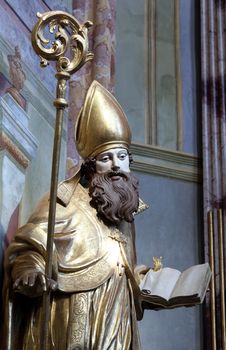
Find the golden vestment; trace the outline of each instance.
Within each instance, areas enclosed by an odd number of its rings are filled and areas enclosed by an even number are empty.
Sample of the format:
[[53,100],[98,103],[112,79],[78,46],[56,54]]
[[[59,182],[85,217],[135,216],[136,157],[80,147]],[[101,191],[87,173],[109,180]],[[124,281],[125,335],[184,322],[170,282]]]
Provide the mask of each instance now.
[[[49,349],[104,350],[140,350],[136,321],[136,312],[134,304],[134,289],[133,272],[136,261],[133,232],[131,224],[123,222],[120,228],[106,226],[97,216],[95,209],[90,206],[90,198],[86,189],[78,184],[66,206],[57,203],[53,258],[53,279],[57,280],[58,288],[52,295],[50,325],[50,338]],[[12,293],[12,280],[14,281],[25,271],[34,270],[44,272],[46,248],[46,238],[48,215],[48,198],[46,195],[39,204],[26,225],[20,228],[6,253],[5,268],[8,277],[5,288],[8,293],[9,302],[6,307],[8,334],[6,349],[38,350],[40,342],[40,329],[42,302],[42,298],[35,295],[35,288],[31,288],[30,298],[18,293]]]

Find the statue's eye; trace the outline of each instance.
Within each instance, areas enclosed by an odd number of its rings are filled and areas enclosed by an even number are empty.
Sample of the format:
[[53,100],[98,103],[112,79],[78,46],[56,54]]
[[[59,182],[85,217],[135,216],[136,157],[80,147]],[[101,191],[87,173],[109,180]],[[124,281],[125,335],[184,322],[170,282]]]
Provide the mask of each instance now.
[[109,161],[109,156],[105,156],[100,159],[101,162],[105,162]]
[[124,160],[127,156],[127,154],[125,153],[121,153],[118,158],[121,160]]

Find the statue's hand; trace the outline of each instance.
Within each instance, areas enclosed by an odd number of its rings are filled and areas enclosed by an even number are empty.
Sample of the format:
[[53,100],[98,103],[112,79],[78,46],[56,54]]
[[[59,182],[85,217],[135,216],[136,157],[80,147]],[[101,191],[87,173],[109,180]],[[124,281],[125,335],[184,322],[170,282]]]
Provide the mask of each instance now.
[[48,289],[52,290],[56,290],[57,286],[57,285],[56,281],[50,279],[46,281],[45,275],[42,272],[38,271],[33,271],[27,272],[25,271],[20,277],[16,279],[13,285],[13,289],[16,291],[29,296],[32,297],[36,297],[42,295],[44,291]]
[[148,267],[145,265],[137,265],[135,268],[134,272],[138,274],[142,274],[145,275],[150,269],[150,267]]
[[134,272],[135,278],[138,284],[139,285],[142,280],[147,272],[150,270],[150,267],[148,267],[145,265],[139,265],[135,267]]

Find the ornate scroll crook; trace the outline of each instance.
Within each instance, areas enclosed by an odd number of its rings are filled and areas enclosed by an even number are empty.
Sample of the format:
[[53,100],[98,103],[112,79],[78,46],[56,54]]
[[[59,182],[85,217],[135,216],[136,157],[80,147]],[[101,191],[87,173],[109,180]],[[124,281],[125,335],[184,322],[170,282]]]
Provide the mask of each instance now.
[[[31,33],[32,45],[35,51],[41,57],[41,66],[44,67],[51,61],[57,61],[56,67],[58,72],[64,71],[72,74],[81,68],[85,63],[93,58],[93,53],[88,51],[88,29],[92,26],[92,22],[88,21],[82,25],[70,14],[60,11],[52,11],[41,14],[37,13],[38,20]],[[49,32],[55,35],[55,41],[50,43],[50,39],[45,38],[44,30],[48,26],[49,28]],[[70,47],[72,55],[70,59],[65,55]]]
[[[61,142],[63,119],[63,113],[68,104],[65,98],[66,88],[66,83],[70,76],[82,67],[85,63],[93,58],[93,53],[88,51],[88,28],[93,25],[90,21],[86,22],[82,25],[70,14],[60,11],[50,11],[42,14],[38,13],[39,19],[32,31],[32,46],[41,59],[40,63],[42,67],[46,67],[50,61],[56,61],[56,77],[57,81],[56,96],[54,103],[56,110],[56,118],[54,140],[52,163],[51,183],[50,192],[50,201],[48,223],[46,262],[45,272],[47,289],[43,295],[43,310],[41,342],[41,350],[48,350],[49,327],[50,309],[50,288],[47,288],[52,277],[53,245],[55,221],[56,204]],[[46,35],[50,36],[54,36],[54,40],[50,42]]]

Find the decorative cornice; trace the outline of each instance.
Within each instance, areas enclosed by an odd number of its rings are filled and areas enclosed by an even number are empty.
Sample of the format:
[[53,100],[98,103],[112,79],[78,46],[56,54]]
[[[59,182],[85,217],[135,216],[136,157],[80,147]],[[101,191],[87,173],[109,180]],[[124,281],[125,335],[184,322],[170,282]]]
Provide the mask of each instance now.
[[200,158],[190,154],[177,151],[173,151],[154,146],[138,144],[133,143],[130,149],[133,156],[134,161],[132,165],[132,169],[136,171],[182,180],[191,182],[195,182],[202,183],[202,169],[201,162]]
[[3,131],[0,131],[0,149],[4,149],[8,151],[9,153],[16,161],[18,163],[25,169],[26,169],[29,163],[29,160],[20,150],[10,139]]

